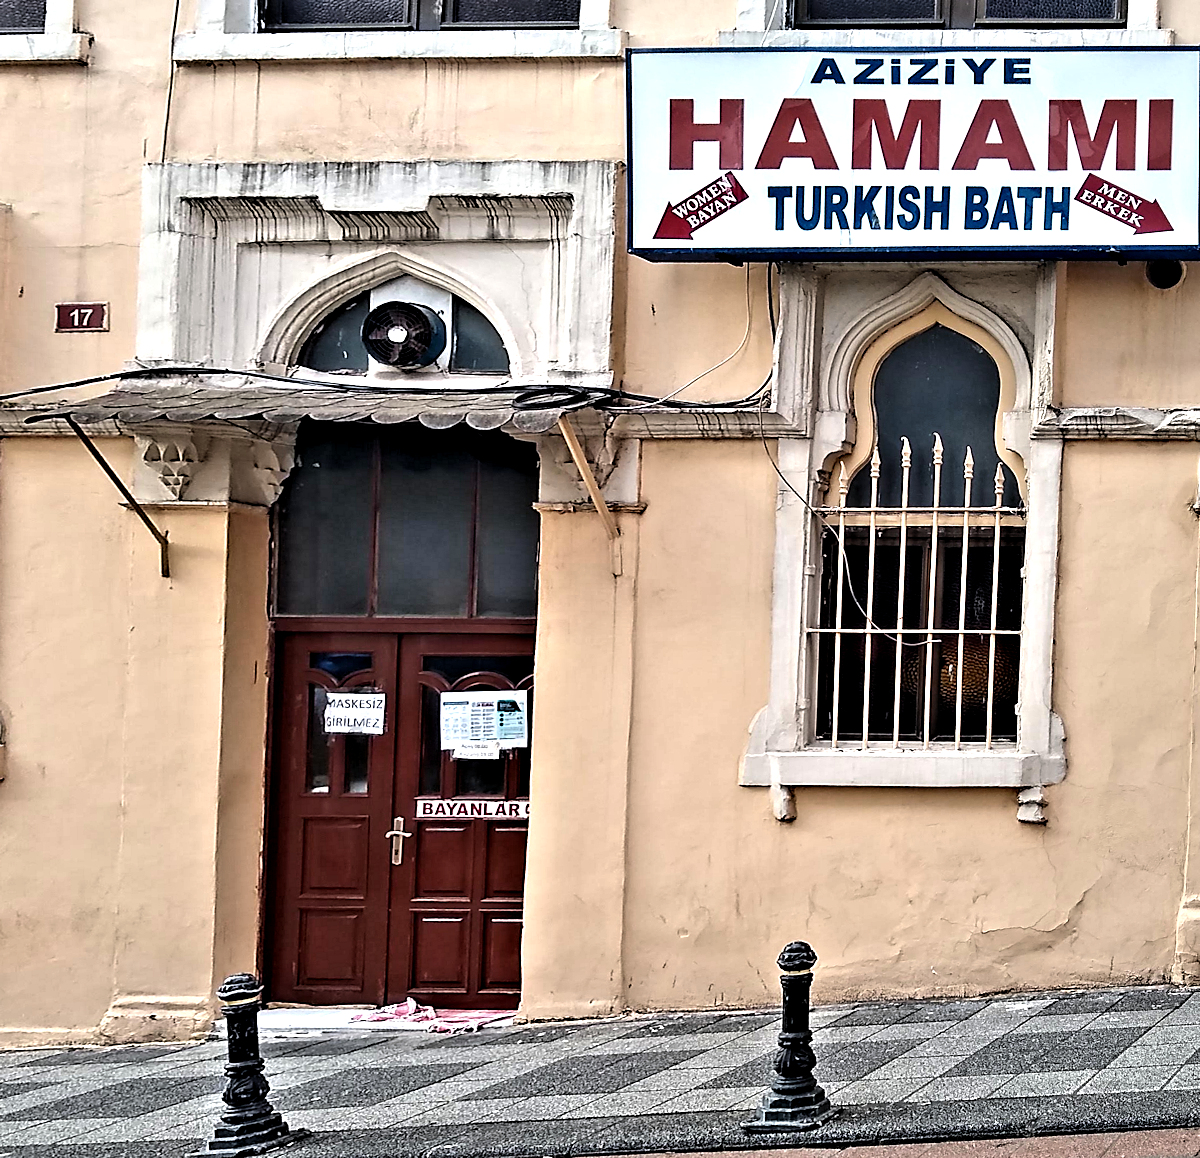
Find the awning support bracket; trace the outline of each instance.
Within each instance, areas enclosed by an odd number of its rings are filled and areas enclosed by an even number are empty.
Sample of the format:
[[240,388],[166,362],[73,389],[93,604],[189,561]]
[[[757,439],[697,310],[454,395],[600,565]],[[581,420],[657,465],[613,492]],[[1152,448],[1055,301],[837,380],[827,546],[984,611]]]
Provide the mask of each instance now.
[[622,572],[622,564],[620,544],[620,531],[614,515],[603,496],[582,444],[568,415],[562,414],[558,420],[558,427],[564,439],[573,462],[580,474],[586,489],[599,515],[610,545],[613,576],[619,576]]
[[52,417],[63,419],[108,477],[159,544],[161,576],[170,579],[168,533],[159,529],[142,506],[135,498],[93,442],[73,418],[66,415],[56,415]]

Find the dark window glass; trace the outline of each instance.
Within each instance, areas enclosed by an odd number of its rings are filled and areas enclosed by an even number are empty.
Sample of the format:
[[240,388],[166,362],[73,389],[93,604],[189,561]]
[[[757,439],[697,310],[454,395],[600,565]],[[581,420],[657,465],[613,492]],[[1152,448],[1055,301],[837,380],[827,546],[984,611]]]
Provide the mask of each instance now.
[[798,0],[797,11],[800,20],[812,23],[842,23],[867,24],[906,21],[934,22],[939,24],[942,19],[942,0]]
[[411,6],[408,0],[268,0],[264,17],[264,27],[268,30],[299,28],[343,27],[348,25],[379,28],[400,28],[411,27]]
[[403,431],[382,450],[380,495],[378,613],[385,615],[424,615],[463,616],[469,614],[472,536],[477,470],[475,459],[463,447],[448,447],[424,428]]
[[422,701],[421,748],[419,779],[419,796],[437,796],[442,794],[441,773],[443,759],[440,744],[440,693],[434,688],[423,685],[421,689]]
[[512,452],[481,463],[479,507],[477,614],[487,616],[533,616],[536,612],[536,581],[539,516],[532,506],[537,484],[536,458],[528,453],[532,448],[514,442],[502,449]]
[[298,466],[287,483],[279,514],[277,609],[283,615],[493,616],[524,617],[535,615],[538,519],[534,510],[538,481],[536,448],[497,432],[478,432],[465,427],[436,432],[414,423],[396,427],[305,423],[297,442]]
[[873,26],[905,23],[967,28],[990,23],[1019,24],[1110,24],[1123,22],[1125,13],[1125,0],[792,0],[793,24]]
[[509,359],[499,334],[489,320],[478,310],[462,299],[454,298],[454,339],[450,365],[452,371],[507,373],[509,369]]
[[284,614],[367,615],[369,606],[370,551],[372,535],[373,446],[353,427],[319,427],[314,438],[301,440],[297,449],[298,464],[291,478],[281,505],[278,597],[279,610]]
[[[901,495],[901,438],[908,437],[911,447],[910,505],[923,506],[932,504],[933,478],[932,450],[934,432],[942,436],[944,453],[941,505],[959,505],[963,500],[962,466],[968,444],[974,460],[973,505],[990,505],[994,500],[994,478],[998,460],[994,435],[1000,394],[999,372],[994,361],[977,343],[949,328],[936,325],[902,343],[883,360],[876,374],[873,393],[881,467],[879,501],[882,506],[899,506]],[[870,472],[864,466],[851,482],[847,504],[855,508],[870,506]],[[1005,466],[1004,506],[1019,506],[1019,488],[1010,470]]]
[[[885,633],[896,628],[899,551],[897,530],[879,532],[875,556],[872,621],[882,632],[872,637],[868,732],[871,740],[890,740],[896,732],[902,742],[923,738],[926,672],[931,682],[930,739],[937,741],[953,740],[956,725],[959,588],[961,569],[961,533],[943,526],[939,539],[932,648],[919,645],[925,634],[908,634],[900,659],[899,696],[896,700],[896,638]],[[990,531],[973,530],[968,555],[967,592],[962,672],[963,695],[962,740],[980,742],[987,734],[989,672],[992,680],[992,739],[1011,742],[1016,740],[1020,640],[1015,634],[998,636],[993,657],[988,635],[992,605],[993,544]],[[817,737],[825,740],[831,737],[835,681],[840,689],[838,703],[839,732],[843,740],[861,737],[866,650],[862,635],[847,634],[837,655],[833,634],[820,635],[818,649]],[[1000,631],[1020,629],[1024,528],[1011,528],[1002,532],[996,597],[997,627]],[[855,600],[866,602],[870,574],[867,529],[855,527],[848,530],[842,597],[842,628],[862,631],[866,619]],[[926,624],[931,537],[928,528],[908,528],[904,617],[909,628]],[[821,626],[834,627],[837,615],[838,560],[836,539],[826,534],[823,544]]]
[[580,0],[266,0],[262,25],[267,31],[348,27],[436,29],[442,25],[505,26],[536,26],[578,25]]
[[344,748],[344,794],[366,794],[369,786],[369,757],[371,736],[362,734],[347,734],[342,737]]
[[0,31],[42,31],[45,25],[45,0],[0,0]]
[[363,671],[368,671],[372,666],[372,655],[367,653],[311,652],[309,659],[310,668],[322,671],[332,676],[340,683],[353,674]]
[[578,24],[580,0],[452,0],[452,22],[479,24]]
[[[369,369],[369,359],[362,337],[362,326],[370,310],[370,294],[364,293],[339,307],[320,323],[304,344],[297,360],[298,365],[318,371],[364,373]],[[508,373],[509,359],[500,335],[485,315],[462,299],[454,297],[450,369],[457,372]]]
[[361,338],[362,327],[369,310],[369,294],[363,294],[340,307],[321,322],[306,342],[299,357],[299,364],[310,369],[327,372],[340,371],[366,372],[368,368],[368,356]]
[[1123,14],[1121,0],[986,0],[985,19],[989,21],[1038,22],[1042,21],[1055,22],[1061,21],[1106,22],[1120,20]]
[[327,794],[330,788],[329,753],[329,738],[324,729],[324,715],[327,697],[326,688],[310,684],[309,711],[307,737],[307,755],[305,781],[305,792]]

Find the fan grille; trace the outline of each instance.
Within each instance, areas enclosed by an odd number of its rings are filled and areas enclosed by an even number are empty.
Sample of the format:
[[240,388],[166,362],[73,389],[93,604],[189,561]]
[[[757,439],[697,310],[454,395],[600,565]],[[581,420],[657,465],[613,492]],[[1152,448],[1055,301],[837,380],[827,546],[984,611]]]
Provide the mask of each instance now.
[[370,311],[363,324],[362,339],[369,356],[378,362],[399,367],[422,367],[432,364],[446,348],[446,330],[442,319],[431,309],[418,303],[402,302],[387,302]]

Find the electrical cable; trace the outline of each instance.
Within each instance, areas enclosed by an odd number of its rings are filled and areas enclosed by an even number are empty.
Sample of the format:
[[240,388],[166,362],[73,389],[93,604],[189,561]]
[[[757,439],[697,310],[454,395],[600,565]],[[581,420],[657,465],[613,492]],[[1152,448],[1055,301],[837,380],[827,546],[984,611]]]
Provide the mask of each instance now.
[[180,16],[181,0],[175,0],[170,35],[167,90],[165,100],[163,128],[160,157],[160,163],[165,164],[167,159],[168,142],[177,69],[178,65],[175,56],[175,44]]
[[[845,550],[839,533],[828,521],[792,484],[787,478],[771,453],[765,432],[765,419],[762,406],[759,410],[760,436],[764,451],[775,472],[783,484],[803,505],[819,523],[824,533],[830,534],[838,544],[840,549]],[[913,643],[907,642],[895,635],[890,634],[876,623],[868,614],[854,589],[853,582],[847,568],[843,577],[850,596],[869,628],[901,647],[922,648],[930,645],[929,639]]]
[[[680,411],[731,410],[757,402],[772,376],[753,392],[740,399],[713,401],[679,401],[677,395],[736,356],[747,344],[751,330],[750,266],[746,266],[747,326],[741,342],[733,354],[662,398],[599,386],[534,386],[507,384],[474,387],[469,393],[485,396],[512,395],[513,410],[528,411],[557,409],[574,410],[591,407],[619,414],[660,407]],[[379,385],[361,381],[342,381],[276,374],[266,371],[205,366],[176,366],[166,365],[125,370],[0,394],[0,403],[110,382],[123,382],[174,375],[189,377],[241,376],[288,386],[381,397],[452,397],[463,392],[462,386],[449,386],[441,382],[428,385],[399,384]],[[768,310],[774,339],[777,324],[770,263],[767,267]]]
[[[700,373],[680,387],[664,396],[647,404],[622,408],[627,412],[636,412],[669,402],[699,381],[727,364],[740,354],[749,341],[752,327],[752,311],[750,283],[751,279],[751,267],[748,263],[745,268],[746,324],[744,333],[740,342],[733,352],[724,359]],[[768,264],[768,296],[770,292],[769,281],[770,277]]]

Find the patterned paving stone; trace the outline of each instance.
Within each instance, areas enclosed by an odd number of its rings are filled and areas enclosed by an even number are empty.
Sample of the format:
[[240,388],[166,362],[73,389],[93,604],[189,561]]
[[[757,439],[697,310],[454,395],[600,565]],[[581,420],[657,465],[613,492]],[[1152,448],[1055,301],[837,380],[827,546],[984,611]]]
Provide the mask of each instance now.
[[1013,1075],[1029,1071],[1036,1060],[1060,1044],[1058,1035],[1048,1034],[1008,1035],[991,1042],[965,1059],[948,1072],[948,1076]]
[[1101,1069],[1112,1063],[1140,1038],[1142,1031],[1138,1029],[1115,1028],[1107,1030],[1093,1030],[1090,1024],[1087,1029],[1066,1036],[1046,1052],[1032,1060],[1027,1069],[1034,1071]]
[[[541,1153],[569,1158],[606,1152],[743,1148],[740,1123],[752,1114],[766,1089],[780,1021],[775,1010],[618,1018],[596,1022],[518,1027],[453,1038],[343,1030],[264,1038],[273,1100],[293,1124],[318,1130],[312,1156],[490,1158]],[[1200,1120],[1200,991],[1156,987],[823,1007],[813,1012],[818,1079],[844,1114],[822,1132],[822,1143],[1037,1132],[1180,1125]],[[0,1052],[0,1158],[178,1158],[209,1131],[219,1108],[223,1044]]]
[[88,1047],[42,1054],[19,1063],[28,1066],[101,1065],[118,1065],[133,1062],[145,1062],[186,1052],[188,1047],[133,1046],[129,1047]]
[[[217,1092],[221,1087],[220,1079],[215,1075],[211,1078],[130,1080],[108,1084],[88,1092],[51,1101],[39,1107],[37,1116],[46,1120],[89,1119],[104,1117],[134,1118],[145,1113],[190,1100],[201,1095]],[[0,1115],[0,1121],[30,1117],[28,1110],[13,1114]]]
[[519,1097],[592,1093],[598,1095],[618,1091],[642,1078],[696,1056],[696,1052],[677,1053],[666,1051],[649,1051],[632,1055],[610,1054],[593,1054],[565,1059],[488,1087],[468,1097],[475,1098]]
[[422,1065],[381,1069],[362,1067],[346,1068],[316,1079],[273,1093],[272,1100],[278,1110],[305,1109],[317,1106],[336,1107],[351,1107],[372,1105],[464,1073],[474,1068],[467,1063],[444,1065]]

